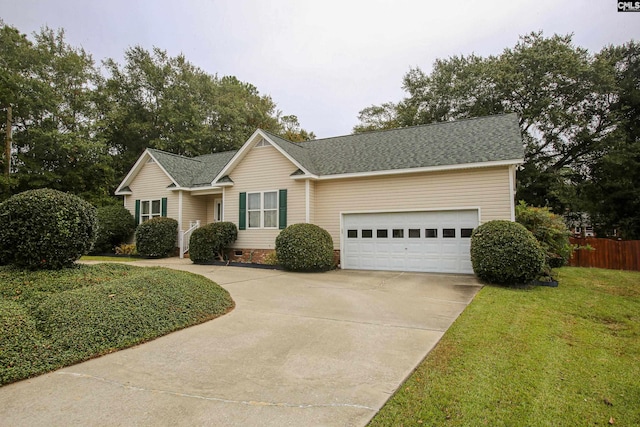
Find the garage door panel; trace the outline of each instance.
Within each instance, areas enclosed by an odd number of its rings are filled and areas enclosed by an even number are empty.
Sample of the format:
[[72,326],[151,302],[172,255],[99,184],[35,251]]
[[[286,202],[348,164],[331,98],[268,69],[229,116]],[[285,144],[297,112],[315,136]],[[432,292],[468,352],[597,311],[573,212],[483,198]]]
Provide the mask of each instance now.
[[[343,217],[344,232],[343,257],[343,268],[385,270],[472,273],[469,250],[470,242],[468,231],[478,226],[478,212],[474,210],[458,211],[412,212],[367,214],[348,214]],[[467,229],[464,238],[462,230]]]

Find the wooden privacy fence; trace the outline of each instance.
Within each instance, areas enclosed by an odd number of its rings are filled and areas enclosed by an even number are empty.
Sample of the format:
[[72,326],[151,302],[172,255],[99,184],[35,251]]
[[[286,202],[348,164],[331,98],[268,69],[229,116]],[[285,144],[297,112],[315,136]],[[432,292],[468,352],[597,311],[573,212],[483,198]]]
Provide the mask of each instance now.
[[572,257],[569,262],[570,266],[604,268],[608,269],[631,270],[640,271],[640,240],[627,241],[588,237],[586,238],[577,238],[571,237],[570,240],[572,244],[583,247],[589,245],[596,250],[579,249],[574,251]]

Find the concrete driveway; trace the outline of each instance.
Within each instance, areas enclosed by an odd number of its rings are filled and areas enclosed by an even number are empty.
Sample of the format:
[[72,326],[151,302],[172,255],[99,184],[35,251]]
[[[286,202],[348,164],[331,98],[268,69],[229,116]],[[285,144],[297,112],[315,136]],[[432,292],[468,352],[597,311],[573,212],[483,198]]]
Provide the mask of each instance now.
[[388,272],[336,271],[319,274],[298,274],[279,271],[231,267],[196,266],[187,260],[142,261],[139,265],[161,265],[202,274],[226,288],[236,302],[236,308],[225,316],[166,336],[142,345],[62,369],[55,372],[0,388],[0,425],[59,426],[200,425],[223,426],[255,425],[266,426],[364,426],[438,341],[481,287],[472,276]]

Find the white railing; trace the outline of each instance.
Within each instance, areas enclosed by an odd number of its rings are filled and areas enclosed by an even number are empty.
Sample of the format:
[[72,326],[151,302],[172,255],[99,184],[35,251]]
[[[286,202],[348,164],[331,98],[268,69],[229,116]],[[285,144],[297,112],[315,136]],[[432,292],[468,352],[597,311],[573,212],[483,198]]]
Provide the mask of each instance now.
[[197,229],[200,225],[200,220],[190,221],[190,228],[186,231],[180,231],[178,241],[179,239],[180,258],[184,258],[184,254],[189,251],[189,243],[191,235],[195,229]]

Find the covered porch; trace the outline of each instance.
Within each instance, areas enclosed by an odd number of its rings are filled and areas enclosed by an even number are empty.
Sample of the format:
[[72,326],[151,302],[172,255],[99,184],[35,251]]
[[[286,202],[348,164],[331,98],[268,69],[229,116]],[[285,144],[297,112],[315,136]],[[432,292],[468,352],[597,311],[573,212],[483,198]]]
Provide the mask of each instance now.
[[224,192],[222,188],[214,189],[208,188],[201,190],[195,190],[188,192],[181,190],[178,191],[178,219],[179,227],[178,236],[179,255],[182,259],[189,249],[189,242],[191,235],[195,229],[208,224],[224,220]]

